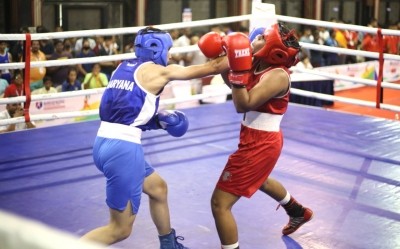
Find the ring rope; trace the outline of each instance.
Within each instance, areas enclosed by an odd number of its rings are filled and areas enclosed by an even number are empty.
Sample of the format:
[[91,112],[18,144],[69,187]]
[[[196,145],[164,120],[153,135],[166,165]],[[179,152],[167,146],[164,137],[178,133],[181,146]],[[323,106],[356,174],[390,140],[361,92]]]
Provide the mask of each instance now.
[[[343,75],[326,72],[320,71],[317,68],[313,70],[294,67],[290,68],[290,70],[294,72],[298,72],[308,74],[321,76],[327,79],[334,79],[341,80],[354,83],[358,83],[371,86],[377,86],[377,81],[368,79],[357,78],[350,76]],[[382,81],[381,84],[382,87],[393,89],[400,90],[400,85],[395,83],[386,82]]]
[[[329,101],[336,101],[350,104],[354,104],[362,106],[371,107],[375,107],[375,102],[349,98],[337,96],[312,92],[300,89],[292,88],[291,89],[291,94],[295,94],[307,97],[311,97]],[[381,103],[380,109],[390,110],[391,111],[400,112],[400,106],[385,104]]]
[[[43,67],[60,66],[82,64],[102,62],[124,60],[136,58],[135,53],[124,53],[120,54],[103,56],[88,57],[82,58],[74,58],[66,60],[55,60],[37,61],[31,62],[31,68]],[[189,45],[191,46],[179,47],[175,47],[171,48],[170,52],[171,54],[184,53],[190,52],[199,51],[198,45]],[[0,64],[0,69],[22,69],[26,66],[24,62],[14,62],[12,63]]]

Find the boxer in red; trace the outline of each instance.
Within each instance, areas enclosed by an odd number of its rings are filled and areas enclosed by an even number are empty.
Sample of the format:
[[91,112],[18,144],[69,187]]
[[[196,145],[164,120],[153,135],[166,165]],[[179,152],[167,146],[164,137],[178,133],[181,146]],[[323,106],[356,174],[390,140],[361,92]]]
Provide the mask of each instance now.
[[250,33],[250,38],[241,33],[232,33],[224,37],[211,32],[203,36],[199,42],[199,46],[205,55],[211,58],[225,54],[229,62],[230,71],[222,75],[225,81],[232,89],[233,102],[238,113],[244,113],[240,134],[238,149],[231,155],[217,183],[212,196],[211,205],[216,226],[223,249],[239,249],[239,244],[237,224],[231,211],[232,207],[242,196],[250,198],[258,189],[277,201],[286,211],[289,217],[289,221],[282,231],[285,236],[294,232],[305,223],[312,219],[313,213],[311,209],[303,206],[293,198],[280,182],[270,177],[282,150],[283,142],[283,136],[279,125],[288,107],[290,88],[290,79],[289,68],[297,63],[297,56],[300,50],[300,46],[294,32],[289,30],[281,24],[276,24],[268,29],[255,29],[258,34]]

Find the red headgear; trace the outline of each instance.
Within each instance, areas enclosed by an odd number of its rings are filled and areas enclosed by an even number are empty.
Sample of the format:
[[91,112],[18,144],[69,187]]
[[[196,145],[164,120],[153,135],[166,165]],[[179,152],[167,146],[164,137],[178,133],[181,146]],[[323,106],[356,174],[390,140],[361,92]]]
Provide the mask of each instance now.
[[290,31],[279,23],[272,25],[271,29],[266,29],[264,33],[264,38],[266,43],[264,47],[253,55],[257,58],[263,58],[267,63],[275,65],[280,65],[284,66],[288,68],[295,65],[298,61],[297,55],[300,50],[300,46],[298,42],[297,38],[294,34],[294,30]]

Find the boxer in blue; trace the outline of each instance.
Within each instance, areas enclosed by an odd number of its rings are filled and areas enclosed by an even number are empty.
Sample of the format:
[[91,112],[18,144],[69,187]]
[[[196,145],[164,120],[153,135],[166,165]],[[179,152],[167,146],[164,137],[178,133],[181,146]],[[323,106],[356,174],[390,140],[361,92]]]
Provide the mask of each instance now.
[[171,136],[178,137],[184,135],[188,128],[188,121],[184,113],[179,111],[158,111],[160,95],[166,85],[173,80],[187,80],[220,73],[228,68],[227,62],[220,58],[211,60],[204,64],[185,67],[174,64],[168,66],[169,50],[172,46],[172,39],[168,32],[149,27],[139,31],[135,40],[135,52],[137,58],[124,61],[116,68],[102,97],[100,108],[100,116],[101,122],[93,148],[93,156],[96,167],[103,173],[107,180],[106,199],[110,214],[109,224],[95,229],[85,234],[82,238],[99,242],[108,245],[124,240],[131,234],[133,223],[139,210],[142,191],[149,196],[151,217],[158,231],[161,249],[186,249],[183,245],[176,240],[182,236],[176,236],[175,231],[171,226],[167,197],[167,184],[145,159],[141,141],[141,131],[156,129],[165,129]]

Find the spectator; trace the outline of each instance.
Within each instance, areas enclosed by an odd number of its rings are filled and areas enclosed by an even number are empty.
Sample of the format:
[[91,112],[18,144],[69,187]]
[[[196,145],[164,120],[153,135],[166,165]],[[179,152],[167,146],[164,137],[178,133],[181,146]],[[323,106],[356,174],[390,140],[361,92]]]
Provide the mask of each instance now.
[[[399,55],[400,47],[400,37],[395,35],[389,35],[385,37],[386,43],[386,49],[387,53],[393,54],[395,55]],[[396,24],[394,23],[388,26],[389,29],[396,30],[398,29]]]
[[[311,49],[310,51],[309,49],[309,53],[311,57],[305,57],[306,61],[307,60],[311,63],[312,67],[318,67],[325,66],[325,61],[323,57],[323,52],[322,52],[318,50]],[[319,38],[320,33],[318,30],[314,30],[314,36],[313,34],[314,40],[313,44],[319,44],[320,40],[321,42],[320,36]]]
[[[59,66],[55,66],[49,67],[47,69],[47,75],[50,76],[53,82],[53,87],[61,89],[61,85],[68,75],[69,66],[63,65]],[[68,52],[64,50],[64,44],[62,40],[57,40],[55,41],[54,42],[55,48],[55,52],[51,55],[50,60],[61,60],[73,58],[71,53]]]
[[84,41],[87,41],[91,50],[93,50],[94,49],[96,45],[96,41],[93,39],[88,37],[84,37],[82,38],[78,38],[80,39],[76,40],[74,50],[78,53],[83,49],[84,45]]
[[[24,116],[24,111],[20,103],[14,103],[10,104],[6,104],[6,110],[0,112],[0,120],[9,119],[11,118],[22,117]],[[34,123],[29,121],[29,122],[13,124],[8,125],[0,126],[0,133],[4,133],[9,132],[21,130],[34,128],[36,127]],[[9,96],[12,97],[17,97],[15,96]]]
[[[195,65],[202,64],[206,63],[207,59],[204,55],[199,49],[198,51],[196,51],[190,52],[186,54],[186,65]],[[198,79],[193,79],[189,81],[191,81],[192,89],[192,93],[195,94],[200,94],[202,91],[202,79],[200,78]],[[200,38],[200,35],[196,34],[191,36],[190,41],[190,45],[197,45]]]
[[[313,35],[313,33],[311,27],[308,27],[308,26],[304,28],[303,33],[301,36],[299,41],[304,43],[308,43],[315,44],[315,39]],[[311,62],[313,58],[312,57],[310,49],[303,48],[303,52],[306,53],[308,58],[309,58]]]
[[[190,45],[190,41],[191,29],[189,28],[182,28],[180,32],[181,36],[178,37],[176,41],[174,41],[174,47],[185,47]],[[182,60],[178,63],[183,66],[187,66],[188,65],[186,57],[187,55],[187,53],[180,53],[181,59]]]
[[9,86],[9,83],[5,80],[1,78],[0,79],[0,98],[4,97],[4,93],[5,89]]
[[[178,39],[180,36],[179,30],[178,29],[174,29],[170,31],[170,34],[173,41],[173,47],[179,47],[180,45]],[[179,53],[173,53],[175,54],[171,54],[171,56],[169,59],[168,64],[181,64],[182,59],[182,55]]]
[[45,76],[43,80],[43,82],[44,86],[41,88],[35,90],[31,93],[32,95],[41,94],[57,93],[58,91],[53,87],[53,83],[51,77],[47,76]]
[[[23,41],[19,40],[11,46],[11,51],[10,51],[12,55],[12,61],[17,62],[21,62],[23,58]],[[25,33],[29,33],[29,31],[28,27],[24,27],[26,26],[20,28],[20,33],[25,34]]]
[[[52,40],[51,40],[44,39],[39,41],[40,45],[40,49],[45,55],[47,60],[49,60],[49,59],[54,52],[54,45]],[[47,28],[41,25],[40,25],[36,27],[36,32],[39,33],[48,33],[49,31]]]
[[[31,91],[43,87],[43,79],[46,74],[46,68],[44,67],[36,67],[30,69],[30,87]],[[31,43],[31,60],[32,62],[37,61],[46,61],[46,57],[44,53],[40,50],[40,44],[38,40],[33,40]]]
[[12,83],[5,89],[4,93],[4,97],[20,96],[24,96],[25,95],[24,92],[23,75],[21,70],[18,69],[14,71],[14,75],[12,81]]
[[107,76],[103,73],[101,71],[101,67],[99,63],[95,63],[93,66],[92,72],[87,74],[86,75],[83,82],[83,89],[91,89],[104,87],[108,85],[108,80]]
[[[324,52],[324,54],[323,55],[325,60],[326,66],[337,65],[338,65],[339,61],[339,57],[337,53],[333,52]],[[328,46],[337,47],[338,47],[338,43],[337,43],[336,39],[334,39],[336,31],[336,29],[332,29],[331,31],[330,29],[330,35],[328,39],[326,40],[324,45]]]
[[[334,38],[336,41],[338,45],[338,47],[343,48],[348,48],[348,41],[346,35],[346,30],[340,29],[336,29],[335,35]],[[338,62],[340,65],[345,64],[345,63],[347,56],[346,54],[338,54]],[[338,21],[338,23],[343,24],[343,21]]]
[[104,36],[96,36],[95,38],[96,46],[92,49],[93,51],[97,56],[100,55],[100,50],[103,49],[104,45]]
[[[1,41],[0,39],[0,64],[12,63],[12,56],[10,52],[8,52],[7,46],[7,42],[5,41]],[[11,74],[10,70],[6,69],[1,69],[0,72],[0,78],[4,79],[5,80],[9,83],[11,83]]]
[[[96,55],[92,49],[91,48],[89,40],[86,38],[84,38],[82,44],[83,44],[82,49],[78,54],[77,52],[76,58],[86,58],[95,57]],[[91,73],[94,64],[92,63],[87,63],[83,64],[79,64],[77,65],[78,73],[78,79],[83,79],[90,71]]]
[[76,56],[76,52],[74,51],[74,47],[72,46],[73,42],[72,43],[72,38],[66,38],[63,40],[64,44],[64,51],[65,51],[71,54],[73,58]]
[[[347,48],[357,50],[359,45],[359,36],[357,31],[349,30],[345,30],[345,34],[347,42]],[[345,64],[357,63],[357,59],[356,56],[352,55],[347,55],[345,60]],[[348,22],[348,24],[353,24],[350,22]]]
[[[99,53],[100,56],[113,55],[118,54],[117,48],[115,45],[114,40],[112,36],[105,36],[104,38],[103,45],[100,50]],[[119,62],[117,61],[105,61],[100,63],[102,70],[102,72],[106,74],[108,79],[110,79],[112,73],[115,69]]]
[[74,68],[70,68],[69,70],[67,79],[63,82],[62,87],[62,92],[70,91],[74,91],[81,90],[82,88],[81,83],[77,78],[77,70]]
[[312,63],[311,63],[309,58],[307,57],[307,53],[303,52],[304,48],[302,48],[298,56],[299,57],[299,61],[295,66],[295,67],[305,69],[313,69],[313,67]]

